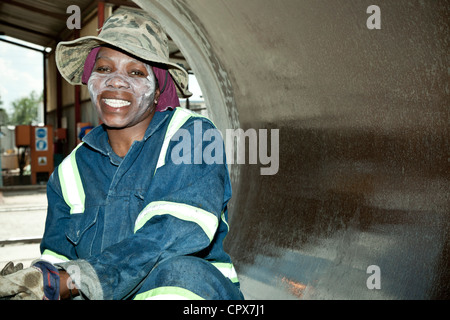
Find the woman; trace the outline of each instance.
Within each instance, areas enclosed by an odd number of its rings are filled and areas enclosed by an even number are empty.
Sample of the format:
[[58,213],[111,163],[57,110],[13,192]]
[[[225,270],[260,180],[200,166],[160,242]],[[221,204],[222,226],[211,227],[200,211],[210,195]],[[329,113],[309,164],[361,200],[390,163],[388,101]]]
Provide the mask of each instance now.
[[[87,84],[92,102],[102,123],[83,138],[83,142],[67,157],[49,179],[47,190],[49,206],[44,236],[41,245],[42,257],[31,269],[39,270],[31,273],[43,279],[43,298],[51,299],[80,297],[90,299],[243,299],[231,259],[223,249],[222,242],[228,230],[226,205],[231,196],[231,186],[225,160],[210,164],[194,162],[194,155],[203,152],[205,147],[194,138],[194,129],[216,130],[211,121],[179,107],[178,95],[186,97],[190,94],[187,90],[187,73],[179,66],[168,61],[167,38],[158,23],[151,16],[138,10],[120,9],[106,21],[98,37],[87,37],[59,44],[56,51],[57,66],[63,77],[72,84]],[[182,157],[191,157],[190,161],[180,163],[172,161],[173,151],[177,143],[176,135],[180,128],[189,133],[191,150]],[[20,278],[20,271],[5,277]]]

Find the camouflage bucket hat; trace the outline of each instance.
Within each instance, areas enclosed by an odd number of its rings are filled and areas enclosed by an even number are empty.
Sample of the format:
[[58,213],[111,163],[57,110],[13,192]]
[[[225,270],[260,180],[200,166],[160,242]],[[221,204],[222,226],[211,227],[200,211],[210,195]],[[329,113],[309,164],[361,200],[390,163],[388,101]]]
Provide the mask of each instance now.
[[103,45],[109,45],[117,48],[146,61],[166,65],[175,83],[178,96],[182,98],[190,97],[192,93],[188,91],[188,75],[185,69],[177,64],[170,62],[167,36],[157,20],[144,11],[130,8],[124,9],[120,8],[111,16],[106,20],[99,35],[82,37],[72,41],[66,41],[58,43],[55,54],[56,56],[56,64],[60,73],[70,84],[77,85],[81,85],[84,65],[86,59],[90,51],[94,48]]

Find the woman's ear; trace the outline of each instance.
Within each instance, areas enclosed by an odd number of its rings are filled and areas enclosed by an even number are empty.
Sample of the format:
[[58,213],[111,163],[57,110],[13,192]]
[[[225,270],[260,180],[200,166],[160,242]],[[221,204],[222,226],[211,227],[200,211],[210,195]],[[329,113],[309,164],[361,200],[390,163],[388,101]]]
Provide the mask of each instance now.
[[154,102],[155,106],[159,103],[158,102],[160,95],[160,90],[158,86],[155,90]]

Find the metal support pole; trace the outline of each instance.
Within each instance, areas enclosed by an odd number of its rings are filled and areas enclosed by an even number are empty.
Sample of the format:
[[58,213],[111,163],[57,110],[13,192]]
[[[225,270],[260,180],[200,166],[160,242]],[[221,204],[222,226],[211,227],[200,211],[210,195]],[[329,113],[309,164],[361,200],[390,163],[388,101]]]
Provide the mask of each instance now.
[[101,29],[102,28],[104,23],[105,7],[105,2],[103,1],[99,1],[98,4],[98,11],[97,15],[98,19],[98,33],[100,33]]
[[[78,135],[77,124],[82,121],[81,120],[81,89],[80,85],[75,85],[74,88],[74,107],[75,115],[74,119],[75,123],[74,127],[75,137],[75,146],[76,148]],[[74,39],[78,39],[80,34],[78,29],[74,29]]]

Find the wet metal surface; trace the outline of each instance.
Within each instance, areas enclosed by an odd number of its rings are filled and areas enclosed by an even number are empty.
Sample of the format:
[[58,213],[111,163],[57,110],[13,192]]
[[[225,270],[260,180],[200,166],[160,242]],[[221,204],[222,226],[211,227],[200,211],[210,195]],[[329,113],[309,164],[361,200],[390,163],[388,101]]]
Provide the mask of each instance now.
[[[436,163],[431,164],[432,159],[420,160],[406,156],[402,160],[399,151],[405,143],[401,138],[376,136],[356,131],[346,133],[342,130],[331,131],[306,129],[293,131],[288,125],[279,128],[282,134],[280,145],[280,170],[276,176],[259,176],[256,166],[243,172],[240,199],[239,216],[233,216],[230,246],[238,259],[245,287],[246,277],[250,278],[248,285],[257,288],[259,284],[271,285],[270,289],[250,291],[248,295],[260,298],[287,298],[286,291],[294,298],[317,299],[409,299],[442,298],[448,285],[448,261],[446,254],[448,243],[448,192],[450,185],[444,174],[445,163],[438,163],[445,145],[430,146]],[[377,265],[381,271],[381,290],[368,290],[366,283],[368,278],[367,267]],[[411,151],[425,147],[417,144],[411,144]],[[284,288],[281,294],[271,289]],[[297,149],[290,148],[293,143]]]
[[[230,233],[226,240],[226,245],[234,260],[247,299],[441,299],[450,297],[449,254],[449,91],[448,82],[449,0],[436,1],[290,0],[279,2],[261,0],[197,1],[140,1],[141,5],[157,13],[181,49],[189,48],[196,61],[188,61],[206,89],[207,102],[220,101],[208,95],[215,87],[228,103],[210,103],[211,114],[227,114],[231,119],[212,119],[239,126],[243,129],[279,129],[279,172],[274,175],[262,176],[259,165],[239,165],[238,170],[232,169],[235,192],[230,212]],[[369,30],[366,25],[368,7],[374,3],[381,8],[381,30]],[[205,70],[217,70],[216,81],[202,82],[201,77]],[[372,266],[378,267],[380,288],[373,287],[375,274]]]

